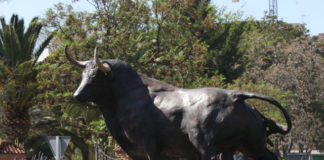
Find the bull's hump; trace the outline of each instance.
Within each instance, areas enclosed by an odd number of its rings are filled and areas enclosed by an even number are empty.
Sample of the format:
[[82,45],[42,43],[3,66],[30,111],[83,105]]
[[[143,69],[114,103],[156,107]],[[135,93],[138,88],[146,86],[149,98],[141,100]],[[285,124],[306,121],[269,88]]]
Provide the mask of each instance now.
[[222,90],[217,88],[201,88],[197,89],[178,89],[174,91],[165,92],[160,94],[154,98],[154,104],[158,107],[181,107],[190,108],[200,106],[209,106],[218,101],[225,101],[228,97],[226,90]]
[[232,102],[232,99],[230,98],[228,90],[218,88],[208,87],[210,88],[206,88],[190,89],[185,91],[188,92],[189,96],[191,99],[191,101],[193,101],[197,103],[203,104],[208,107],[211,106],[215,106],[215,104],[221,104],[225,106]]
[[195,89],[182,89],[184,90],[180,90],[176,91],[176,92],[179,97],[179,99],[181,99],[183,106],[194,106],[198,103],[207,102],[209,101],[209,96],[207,92],[203,92],[203,90]]

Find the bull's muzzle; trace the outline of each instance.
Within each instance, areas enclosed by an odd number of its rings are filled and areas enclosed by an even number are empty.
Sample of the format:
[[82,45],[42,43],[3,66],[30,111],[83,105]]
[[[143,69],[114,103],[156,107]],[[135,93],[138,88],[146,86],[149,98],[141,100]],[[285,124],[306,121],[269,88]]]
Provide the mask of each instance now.
[[81,82],[81,83],[78,88],[74,93],[73,96],[77,101],[84,102],[88,100],[89,100],[88,92],[89,92],[87,88],[88,88],[86,82],[87,81],[83,79]]

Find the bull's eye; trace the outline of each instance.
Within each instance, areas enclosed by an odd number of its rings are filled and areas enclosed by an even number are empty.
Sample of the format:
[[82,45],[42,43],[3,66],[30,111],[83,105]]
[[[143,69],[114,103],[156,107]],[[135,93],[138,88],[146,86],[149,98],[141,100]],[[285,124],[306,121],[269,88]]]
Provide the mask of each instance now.
[[96,75],[91,75],[90,78],[92,79],[96,78]]

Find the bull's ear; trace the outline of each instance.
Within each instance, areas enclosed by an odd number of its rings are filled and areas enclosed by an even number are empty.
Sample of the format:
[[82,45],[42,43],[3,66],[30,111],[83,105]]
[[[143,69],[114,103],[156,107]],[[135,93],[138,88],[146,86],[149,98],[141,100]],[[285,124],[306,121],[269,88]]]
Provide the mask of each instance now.
[[103,66],[107,68],[111,68],[110,67],[108,63],[103,63]]
[[108,68],[111,70],[108,72],[104,72],[105,75],[109,77],[109,79],[112,79],[113,77],[113,72],[112,72],[110,64],[107,62],[103,61],[102,64],[103,67]]

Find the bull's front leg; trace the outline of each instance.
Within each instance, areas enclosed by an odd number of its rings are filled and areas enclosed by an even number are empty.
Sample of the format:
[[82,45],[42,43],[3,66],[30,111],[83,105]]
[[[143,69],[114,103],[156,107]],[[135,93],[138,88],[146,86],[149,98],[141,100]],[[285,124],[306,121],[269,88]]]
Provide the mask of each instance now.
[[161,160],[161,157],[157,155],[154,153],[147,153],[148,160]]
[[144,141],[144,148],[147,155],[148,160],[162,160],[161,157],[161,155],[158,145],[154,139],[152,138],[153,139],[148,139]]
[[235,155],[231,152],[225,152],[221,154],[221,160],[234,160],[233,155]]

